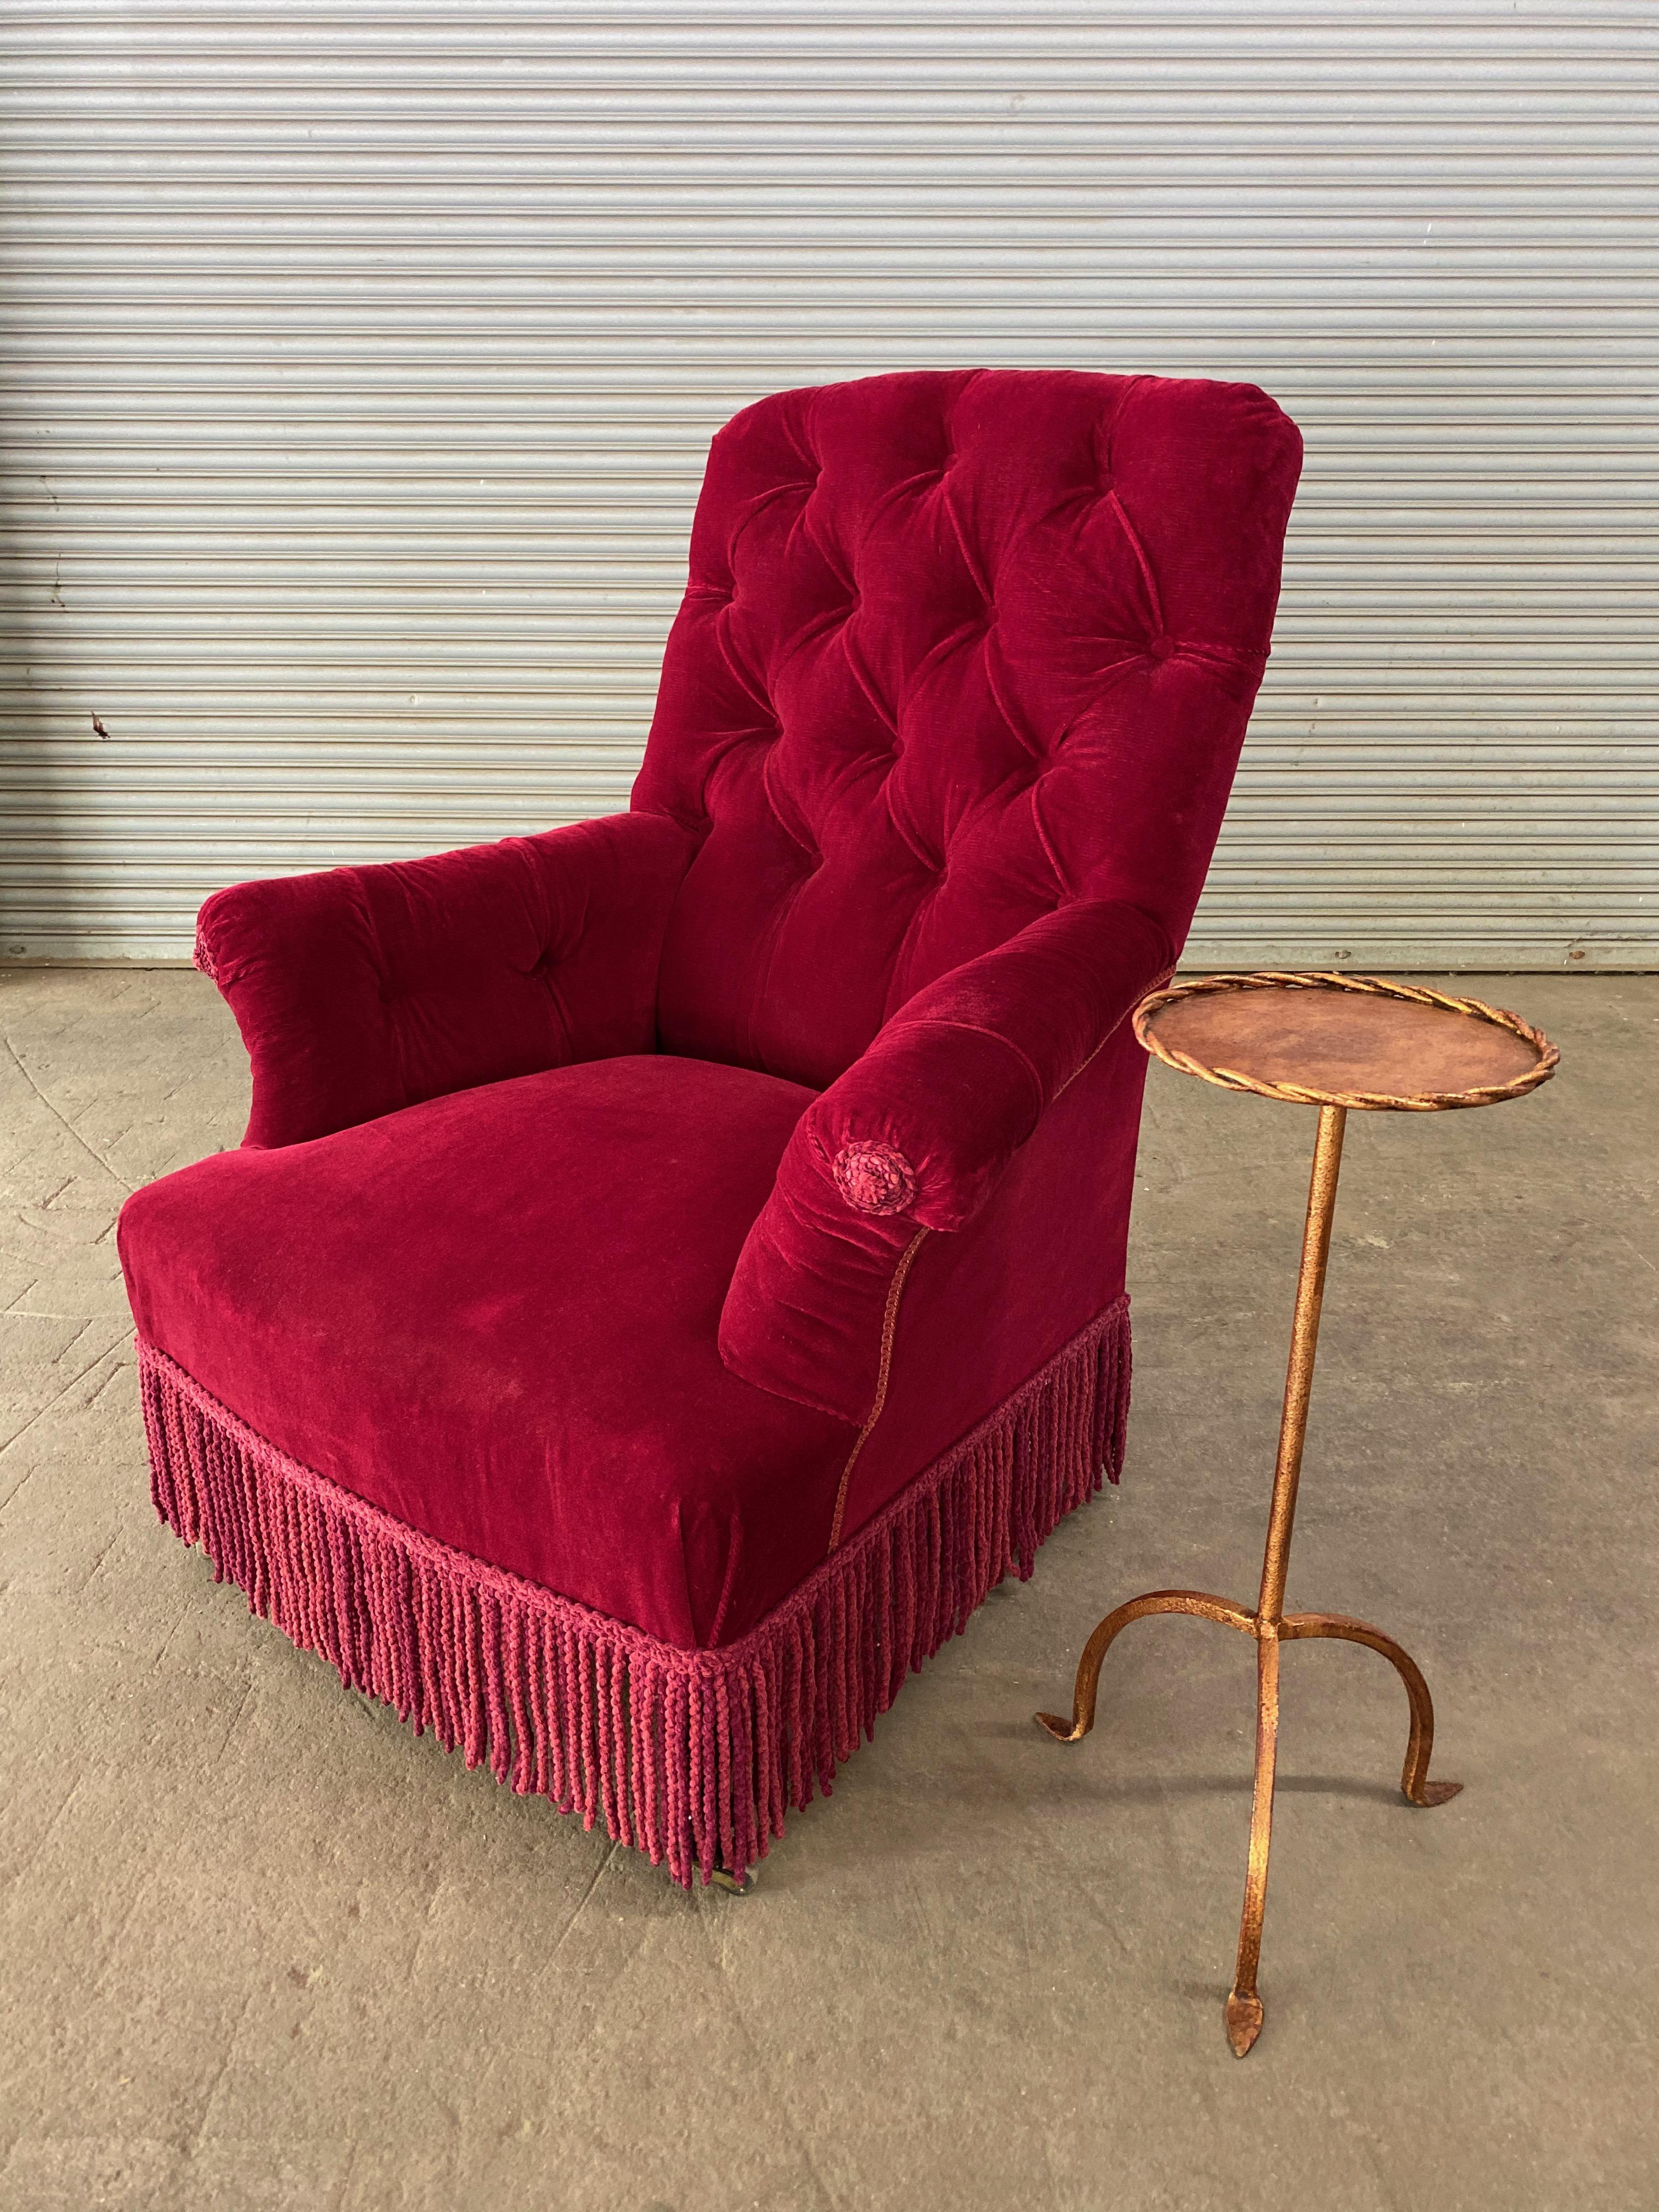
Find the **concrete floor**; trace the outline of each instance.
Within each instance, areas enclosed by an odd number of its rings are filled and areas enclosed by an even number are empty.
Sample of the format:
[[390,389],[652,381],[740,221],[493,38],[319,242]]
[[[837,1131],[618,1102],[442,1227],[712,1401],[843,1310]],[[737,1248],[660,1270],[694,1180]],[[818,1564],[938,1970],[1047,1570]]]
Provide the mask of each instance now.
[[1420,1657],[1440,1700],[1439,1769],[1468,1786],[1443,1811],[1413,1813],[1395,1794],[1406,1705],[1384,1662],[1352,1646],[1290,1650],[1261,2041],[1242,2065],[1222,2039],[1248,1820],[1253,1656],[1246,1642],[1190,1620],[1139,1625],[1112,1655],[1097,1733],[1076,1751],[1053,1747],[1029,1717],[1064,1701],[1078,1646],[1101,1611],[1143,1587],[1182,1583],[1254,1595],[1312,1117],[1152,1070],[1133,1249],[1137,1387],[1125,1486],[1055,1534],[1030,1585],[996,1594],[767,1863],[751,1897],[684,1896],[643,1862],[418,1741],[258,1621],[153,1518],[112,1221],[128,1188],[239,1138],[246,1098],[240,1047],[210,985],[187,972],[14,972],[0,980],[4,1784],[0,2202],[11,2212],[51,2207],[560,2208],[1191,2208],[1648,2212],[1659,2206],[1654,1424],[1659,978],[1500,978],[1486,988],[1559,1038],[1563,1071],[1536,1098],[1492,1113],[1356,1118],[1351,1128],[1291,1597],[1389,1625]]

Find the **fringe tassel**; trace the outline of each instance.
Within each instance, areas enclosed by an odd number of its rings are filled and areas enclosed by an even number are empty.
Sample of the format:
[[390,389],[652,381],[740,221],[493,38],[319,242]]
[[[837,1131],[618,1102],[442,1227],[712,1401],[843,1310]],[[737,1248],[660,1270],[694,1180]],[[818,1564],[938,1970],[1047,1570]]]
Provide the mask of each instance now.
[[662,1863],[686,1887],[720,1864],[739,1876],[782,1834],[787,1810],[805,1808],[891,1704],[905,1678],[946,1642],[1008,1572],[1029,1578],[1039,1543],[1121,1466],[1130,1369],[1127,1298],[1121,1298],[976,1431],[931,1466],[746,1637],[728,1647],[687,1652],[444,1546],[288,1458],[217,1403],[167,1356],[140,1340],[139,1367],[157,1513],[296,1644],[328,1658],[343,1679],[522,1794],[537,1793]]

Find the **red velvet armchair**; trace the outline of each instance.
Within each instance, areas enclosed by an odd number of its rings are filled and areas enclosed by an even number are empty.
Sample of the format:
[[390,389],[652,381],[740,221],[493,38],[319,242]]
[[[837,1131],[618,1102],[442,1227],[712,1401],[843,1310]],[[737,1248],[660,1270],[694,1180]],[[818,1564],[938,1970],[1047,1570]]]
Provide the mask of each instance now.
[[1130,1362],[1123,1263],[1144,1063],[1124,1017],[1171,969],[1198,898],[1267,653],[1301,443],[1289,419],[1253,387],[1057,373],[903,374],[766,399],[714,439],[647,752],[626,815],[436,858],[234,886],[203,908],[197,958],[229,1001],[252,1060],[246,1141],[135,1194],[120,1221],[158,1511],[295,1641],[518,1790],[543,1793],[690,1881],[748,1867],[854,1747],[905,1679],[1121,1461]]

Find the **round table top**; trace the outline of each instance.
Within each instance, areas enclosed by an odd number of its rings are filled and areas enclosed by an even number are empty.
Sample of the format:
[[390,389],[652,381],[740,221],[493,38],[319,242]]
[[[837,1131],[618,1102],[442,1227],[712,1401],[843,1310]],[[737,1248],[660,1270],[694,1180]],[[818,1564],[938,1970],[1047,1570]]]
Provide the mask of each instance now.
[[1261,974],[1210,977],[1152,994],[1135,1011],[1134,1032],[1147,1049],[1172,1066],[1223,1086],[1294,1103],[1395,1110],[1426,1110],[1487,1104],[1524,1095],[1553,1075],[1559,1054],[1546,1037],[1511,1013],[1444,993],[1348,974]]

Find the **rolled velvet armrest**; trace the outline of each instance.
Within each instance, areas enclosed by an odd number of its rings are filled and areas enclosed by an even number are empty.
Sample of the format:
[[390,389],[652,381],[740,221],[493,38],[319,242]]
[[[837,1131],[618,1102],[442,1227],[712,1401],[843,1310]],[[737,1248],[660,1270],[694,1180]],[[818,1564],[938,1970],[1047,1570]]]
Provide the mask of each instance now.
[[1164,928],[1139,908],[1114,901],[1084,901],[1056,909],[1000,947],[927,986],[887,1022],[862,1056],[805,1112],[784,1154],[773,1191],[743,1246],[723,1309],[719,1342],[726,1365],[747,1381],[863,1425],[876,1406],[908,1257],[924,1232],[959,1230],[983,1204],[1015,1153],[1036,1131],[1046,1108],[1085,1066],[1144,994],[1170,972],[1174,954]]
[[694,849],[691,836],[665,815],[639,811],[429,858],[237,884],[210,897],[198,917],[196,963],[216,981],[236,1018],[252,1065],[252,1107],[245,1144],[268,1148],[303,1141],[446,1093],[576,1061],[653,1049],[656,983],[666,919]]

